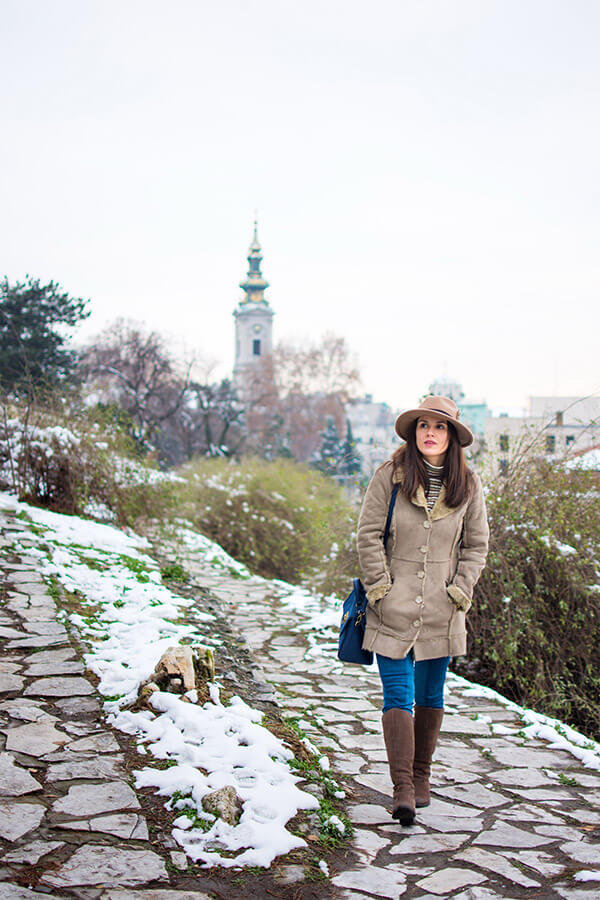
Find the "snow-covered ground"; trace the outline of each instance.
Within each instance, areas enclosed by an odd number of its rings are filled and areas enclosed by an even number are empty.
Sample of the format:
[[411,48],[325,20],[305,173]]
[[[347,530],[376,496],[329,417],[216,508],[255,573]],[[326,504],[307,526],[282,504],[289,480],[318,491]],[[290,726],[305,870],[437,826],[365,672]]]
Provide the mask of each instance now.
[[[76,517],[64,516],[20,504],[10,495],[0,495],[0,502],[17,510],[32,523],[31,536],[37,539],[37,548],[23,545],[22,552],[38,557],[42,573],[59,580],[66,590],[79,592],[81,606],[89,607],[89,613],[70,616],[90,645],[85,663],[98,675],[110,723],[138,738],[140,751],[149,755],[149,765],[137,774],[137,787],[151,786],[168,799],[166,804],[182,813],[176,820],[173,835],[191,858],[205,865],[269,865],[274,858],[306,843],[289,832],[285,825],[300,809],[316,809],[315,797],[297,788],[298,779],[287,764],[293,754],[261,724],[262,714],[235,696],[227,706],[221,702],[218,685],[211,686],[211,701],[198,706],[193,695],[183,699],[161,691],[151,696],[152,709],[133,712],[124,708],[137,694],[138,685],[150,675],[166,647],[183,642],[216,646],[218,638],[211,634],[213,616],[195,610],[194,617],[203,629],[180,623],[192,601],[174,594],[163,584],[157,565],[147,554],[148,542],[136,535]],[[308,655],[331,662],[335,652],[341,604],[336,598],[321,598],[293,585],[259,578],[210,540],[181,523],[179,537],[214,574],[226,573],[255,584],[264,583],[285,605],[298,611],[298,628],[306,633],[309,643]],[[600,770],[600,746],[561,722],[517,706],[492,690],[450,674],[447,685],[464,695],[485,696],[508,707],[522,717],[524,737],[540,738],[578,758],[587,767]],[[226,785],[233,785],[245,804],[239,824],[231,827],[202,810],[202,796]],[[172,762],[168,769],[151,766],[151,757]],[[507,726],[495,725],[496,732]]]
[[[305,845],[305,841],[287,830],[286,824],[299,810],[318,808],[316,797],[297,788],[298,779],[287,764],[294,754],[261,723],[262,713],[235,696],[226,707],[220,700],[218,684],[211,686],[212,700],[201,705],[162,691],[151,696],[152,709],[135,712],[122,708],[136,698],[138,685],[148,678],[166,648],[181,643],[216,644],[209,631],[213,616],[195,610],[194,617],[207,625],[202,634],[190,625],[177,624],[193,601],[175,595],[163,584],[156,562],[143,552],[149,546],[143,538],[104,525],[27,506],[4,494],[0,501],[25,515],[35,526],[29,537],[37,537],[38,548],[19,544],[14,548],[38,559],[42,575],[55,578],[69,591],[78,591],[81,605],[90,608],[88,613],[69,616],[90,645],[85,664],[99,677],[109,722],[124,731],[138,736],[140,750],[173,764],[167,768],[147,767],[136,773],[136,787],[154,786],[173,809],[182,810],[172,834],[191,858],[207,865],[239,866],[254,865],[268,867],[276,856]],[[233,785],[244,804],[239,824],[232,826],[202,810],[202,796],[226,785]],[[223,552],[215,545],[211,548],[215,567]]]

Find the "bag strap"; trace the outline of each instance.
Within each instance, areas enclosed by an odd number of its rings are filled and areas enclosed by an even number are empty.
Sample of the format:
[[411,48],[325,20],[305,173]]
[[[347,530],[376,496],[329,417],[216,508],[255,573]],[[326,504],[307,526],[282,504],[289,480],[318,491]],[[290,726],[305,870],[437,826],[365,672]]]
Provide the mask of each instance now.
[[398,485],[394,483],[390,501],[385,528],[383,541],[384,547],[386,546],[390,531],[393,512],[396,500],[398,489]]

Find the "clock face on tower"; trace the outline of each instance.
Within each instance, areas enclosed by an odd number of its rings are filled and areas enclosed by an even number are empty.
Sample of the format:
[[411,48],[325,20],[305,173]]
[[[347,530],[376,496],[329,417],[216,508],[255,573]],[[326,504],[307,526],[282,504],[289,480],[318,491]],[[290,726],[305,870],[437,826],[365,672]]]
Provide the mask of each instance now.
[[253,333],[258,335],[259,334],[260,334],[262,330],[262,326],[259,324],[255,324],[253,327]]

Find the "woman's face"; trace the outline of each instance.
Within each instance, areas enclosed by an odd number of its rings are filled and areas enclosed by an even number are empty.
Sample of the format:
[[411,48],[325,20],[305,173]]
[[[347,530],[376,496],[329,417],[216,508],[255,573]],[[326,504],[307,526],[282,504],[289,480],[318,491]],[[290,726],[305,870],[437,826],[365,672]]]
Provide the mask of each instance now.
[[444,460],[445,454],[449,444],[449,427],[446,421],[428,416],[422,416],[417,420],[416,433],[417,448],[426,460],[432,465],[441,466]]

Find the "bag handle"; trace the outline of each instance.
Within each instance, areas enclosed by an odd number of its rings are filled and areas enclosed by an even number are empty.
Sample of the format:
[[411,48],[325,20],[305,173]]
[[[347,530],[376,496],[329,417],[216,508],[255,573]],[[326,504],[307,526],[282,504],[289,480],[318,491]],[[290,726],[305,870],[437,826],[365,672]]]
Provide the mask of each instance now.
[[385,528],[383,541],[385,549],[390,531],[392,517],[398,490],[398,485],[394,483],[390,501]]

